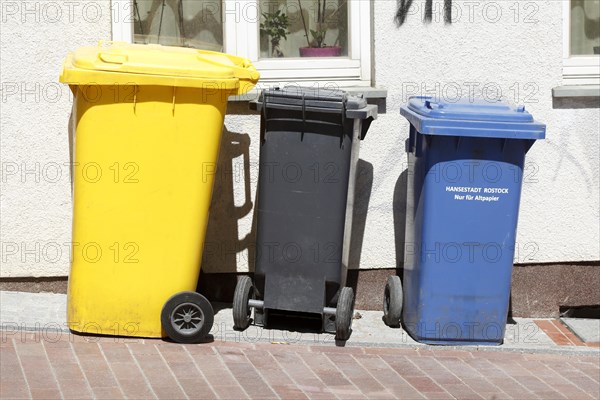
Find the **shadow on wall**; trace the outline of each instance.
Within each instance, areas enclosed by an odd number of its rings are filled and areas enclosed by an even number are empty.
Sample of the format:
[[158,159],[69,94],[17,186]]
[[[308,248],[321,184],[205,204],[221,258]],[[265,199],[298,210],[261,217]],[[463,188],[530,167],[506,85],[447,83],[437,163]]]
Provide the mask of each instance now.
[[[351,270],[356,270],[360,268],[360,264],[366,221],[373,183],[373,165],[359,158],[357,165],[354,205],[353,211],[348,269]],[[356,291],[355,285],[347,285],[353,286]]]
[[600,108],[600,98],[596,97],[553,97],[553,109],[587,109]]
[[408,170],[404,170],[400,175],[395,185],[393,199],[393,211],[394,233],[396,260],[396,267],[398,276],[402,277],[401,271],[404,266],[405,236],[406,214],[407,204],[406,206],[407,192]]
[[[250,135],[234,133],[224,129],[215,180],[203,255],[203,264],[197,290],[213,301],[231,301],[237,281],[237,270],[238,260],[245,254],[248,258],[250,274],[254,272],[256,231],[256,209],[251,200],[249,155]],[[359,159],[357,169],[357,182],[355,188],[355,205],[353,211],[351,246],[349,257],[349,270],[359,270],[366,221],[373,183],[373,164]],[[238,221],[246,216],[253,211],[253,219],[251,231],[244,238],[239,239]],[[235,206],[234,185],[239,185],[243,175],[245,199],[243,206]],[[232,160],[243,156],[243,173],[232,170]],[[349,274],[347,284],[356,290],[357,274]],[[206,271],[218,270],[219,274]]]
[[[257,182],[251,182],[250,167],[250,145],[253,135],[231,132],[225,127],[222,135],[220,152],[217,164],[211,206],[204,247],[201,274],[196,289],[212,301],[231,302],[238,278],[238,266],[243,257],[247,257],[249,273],[254,273],[255,267],[257,210],[251,196],[251,188]],[[359,269],[367,216],[373,184],[373,164],[359,159],[357,169],[350,249],[348,267],[351,272]],[[255,114],[249,110],[246,102],[229,102],[227,110],[227,115],[250,115]],[[251,230],[244,238],[240,238],[238,223],[240,219],[246,217],[253,212]],[[235,188],[241,188],[243,183],[243,204],[236,206]],[[357,273],[349,273],[347,284],[356,290]]]
[[[232,282],[224,282],[218,285],[203,284],[203,277],[205,271],[228,273],[236,273],[238,269],[238,260],[242,257],[248,257],[251,269],[253,267],[256,229],[254,223],[250,232],[243,238],[239,237],[238,221],[254,211],[251,195],[250,168],[250,159],[249,152],[251,139],[248,134],[231,132],[225,127],[222,135],[220,152],[217,164],[209,217],[204,248],[201,275],[198,284],[198,291],[216,299],[227,298],[230,290],[235,287],[236,277],[232,274],[224,274],[223,276],[231,277]],[[244,189],[242,205],[236,205],[234,186],[242,187],[242,183]]]
[[[347,285],[353,288],[355,292],[355,306],[360,309],[381,310],[383,305],[377,301],[383,293],[383,288],[391,272],[387,270],[363,270],[359,272],[360,257],[363,244],[363,239],[365,224],[373,180],[373,166],[360,159],[357,180],[357,184],[351,245]],[[396,183],[393,196],[393,215],[396,258],[396,273],[402,280],[402,272],[404,257],[405,227],[406,213],[406,194],[408,173],[405,169],[401,174]],[[361,278],[359,283],[359,274]]]

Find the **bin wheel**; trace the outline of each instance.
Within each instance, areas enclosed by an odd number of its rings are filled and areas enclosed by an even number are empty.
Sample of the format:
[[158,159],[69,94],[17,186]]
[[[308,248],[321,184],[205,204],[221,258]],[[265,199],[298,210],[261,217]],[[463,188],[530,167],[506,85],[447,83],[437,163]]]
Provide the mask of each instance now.
[[400,327],[400,322],[403,304],[403,294],[401,282],[399,276],[390,276],[387,281],[385,288],[383,305],[384,317],[384,321],[387,326],[396,328]]
[[254,292],[251,278],[247,276],[242,276],[236,285],[233,302],[233,310],[234,330],[244,330],[249,326],[251,317],[251,309],[248,303],[253,297]]
[[169,338],[179,343],[196,343],[201,341],[206,338],[213,325],[214,319],[214,311],[210,302],[203,296],[196,292],[187,291],[177,293],[167,300],[161,312],[161,320],[162,326]]
[[335,317],[336,331],[336,340],[340,340],[345,341],[349,339],[351,332],[351,328],[353,313],[354,294],[352,288],[348,287],[343,287],[340,292],[337,304]]

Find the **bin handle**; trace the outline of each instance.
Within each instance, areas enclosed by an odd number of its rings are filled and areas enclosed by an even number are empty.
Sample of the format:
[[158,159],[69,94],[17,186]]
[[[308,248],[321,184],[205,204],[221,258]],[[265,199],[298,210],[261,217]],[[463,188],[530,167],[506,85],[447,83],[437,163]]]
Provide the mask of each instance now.
[[406,152],[411,154],[414,150],[415,146],[415,137],[416,135],[414,126],[411,123],[409,130],[409,136],[406,143]]
[[303,122],[301,136],[301,142],[304,138],[304,136],[306,129],[306,108],[305,97],[305,93],[302,93],[302,116]]
[[135,85],[134,88],[133,106],[134,115],[135,114],[136,114],[137,99],[138,89],[138,85]]
[[174,117],[175,113],[175,109],[176,95],[176,91],[177,87],[175,86],[173,86],[172,109],[172,114]]
[[441,109],[445,108],[444,105],[434,101],[433,103],[431,100],[425,100],[424,105],[425,103],[425,107],[431,110],[436,109]]
[[231,55],[227,55],[227,58],[231,60],[235,65],[228,65],[202,56],[207,54],[214,55],[223,56],[223,53],[204,50],[198,50],[198,59],[209,64],[233,70],[236,77],[243,80],[258,81],[260,75],[256,69],[248,59]]
[[262,114],[260,132],[260,137],[261,143],[264,143],[265,141],[267,125],[267,99],[268,95],[266,90],[263,90],[262,95],[263,99],[262,110]]
[[106,63],[114,64],[118,64],[120,65],[125,63],[129,60],[127,54],[106,53],[102,52],[98,54],[98,55],[101,60]]
[[345,132],[346,119],[347,103],[348,97],[346,93],[345,93],[342,98],[342,109],[341,118],[342,122],[341,126],[340,147],[340,149],[343,145],[344,136]]

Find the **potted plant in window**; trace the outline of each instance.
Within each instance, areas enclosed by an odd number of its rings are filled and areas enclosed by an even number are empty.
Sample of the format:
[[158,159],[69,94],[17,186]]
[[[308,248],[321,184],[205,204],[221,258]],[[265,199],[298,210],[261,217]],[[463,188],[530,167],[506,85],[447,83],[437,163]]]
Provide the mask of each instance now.
[[[299,48],[300,56],[303,57],[336,57],[341,55],[341,47],[336,45],[328,46],[325,42],[325,38],[328,28],[328,24],[326,20],[327,0],[317,0],[317,6],[316,29],[310,29],[310,33],[312,37],[312,42],[309,38],[309,33],[303,11],[301,0],[298,0],[300,11],[302,21],[308,46]],[[330,18],[340,9],[338,8],[327,16]]]
[[264,19],[260,24],[260,33],[269,37],[270,37],[272,57],[284,57],[284,55],[280,48],[280,41],[287,38],[289,23],[287,15],[279,10],[274,11],[276,12],[268,13],[263,13],[262,15]]

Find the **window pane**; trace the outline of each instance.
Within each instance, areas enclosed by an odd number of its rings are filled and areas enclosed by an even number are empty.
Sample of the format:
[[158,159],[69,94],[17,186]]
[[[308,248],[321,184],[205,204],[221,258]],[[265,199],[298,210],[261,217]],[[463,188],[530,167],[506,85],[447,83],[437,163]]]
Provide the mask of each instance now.
[[260,24],[260,58],[283,57],[317,56],[324,57],[348,57],[348,9],[347,0],[259,0],[261,15]]
[[134,10],[134,42],[147,44],[152,43],[157,43],[165,45],[180,46],[219,51],[223,50],[223,34],[221,12],[221,2],[213,0],[133,0]]
[[571,14],[570,51],[571,55],[583,55],[600,54],[600,0],[571,0]]

